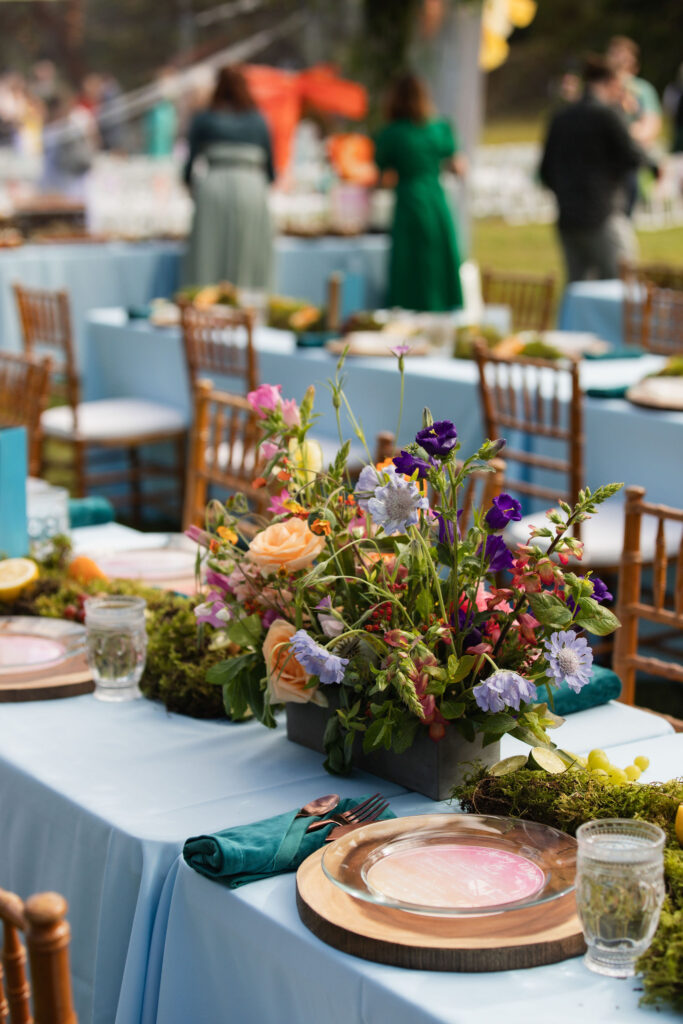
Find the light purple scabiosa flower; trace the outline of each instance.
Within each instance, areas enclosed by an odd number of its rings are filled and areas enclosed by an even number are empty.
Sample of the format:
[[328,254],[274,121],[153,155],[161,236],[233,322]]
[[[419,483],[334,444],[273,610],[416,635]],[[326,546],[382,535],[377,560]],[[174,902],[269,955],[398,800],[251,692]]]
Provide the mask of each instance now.
[[395,469],[391,466],[379,472],[374,465],[366,465],[362,469],[359,475],[354,491],[357,504],[363,511],[367,512],[368,508],[368,502],[372,498],[377,487],[381,485],[388,476],[396,473]]
[[393,471],[389,476],[386,483],[375,488],[374,495],[367,503],[367,511],[377,525],[383,527],[387,535],[405,532],[408,526],[418,524],[418,510],[426,510],[429,506],[427,497],[422,494],[416,484]]
[[305,630],[300,629],[292,637],[290,641],[290,648],[294,656],[301,666],[309,673],[318,677],[322,684],[342,683],[348,660],[335,655],[314,641]]
[[574,692],[578,693],[585,685],[589,683],[593,658],[592,652],[585,637],[580,637],[573,631],[555,631],[544,643],[546,650],[546,660],[549,666],[545,674],[558,684],[566,680],[568,687]]
[[534,684],[517,673],[507,670],[501,670],[494,673],[472,690],[478,707],[485,712],[499,712],[509,707],[519,711],[521,703],[534,701],[538,695]]

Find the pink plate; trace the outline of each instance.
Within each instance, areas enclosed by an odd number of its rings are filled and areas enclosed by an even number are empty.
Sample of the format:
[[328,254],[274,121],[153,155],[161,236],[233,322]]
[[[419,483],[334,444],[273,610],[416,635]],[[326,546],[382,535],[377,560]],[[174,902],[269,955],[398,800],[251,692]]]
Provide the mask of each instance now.
[[5,669],[10,667],[25,666],[30,667],[50,664],[61,659],[65,649],[64,644],[50,639],[27,635],[0,635],[0,669]]

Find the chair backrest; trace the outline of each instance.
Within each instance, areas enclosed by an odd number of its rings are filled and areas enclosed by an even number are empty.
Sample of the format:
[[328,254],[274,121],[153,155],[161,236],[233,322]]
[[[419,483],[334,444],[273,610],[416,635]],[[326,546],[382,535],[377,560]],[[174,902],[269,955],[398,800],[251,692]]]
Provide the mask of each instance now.
[[13,286],[18,309],[24,348],[27,353],[44,353],[52,358],[53,391],[62,396],[75,412],[80,400],[79,379],[75,356],[69,299],[67,292],[63,290],[55,291],[27,288],[15,282]]
[[647,347],[644,335],[646,329],[645,318],[648,285],[683,293],[683,267],[664,264],[633,264],[625,262],[620,265],[620,276],[623,283],[623,300],[622,315],[624,344]]
[[660,288],[654,285],[648,285],[643,316],[642,344],[647,351],[666,356],[683,356],[683,291],[677,291],[667,288]]
[[[496,354],[480,342],[475,345],[475,358],[479,369],[481,398],[486,436],[493,440],[507,438],[510,432],[520,435],[521,447],[505,446],[504,455],[506,463],[519,463],[528,475],[535,470],[548,472],[564,477],[564,481],[551,485],[508,477],[505,482],[506,490],[516,492],[528,498],[556,502],[559,498],[575,505],[582,485],[584,456],[583,398],[580,385],[578,359],[555,361],[526,357],[507,357]],[[548,455],[530,450],[535,438],[558,454]],[[574,536],[581,537],[578,524]]]
[[258,447],[262,434],[259,421],[245,397],[215,390],[210,380],[198,380],[194,390],[194,415],[187,475],[184,512],[184,529],[192,524],[203,525],[210,485],[226,491],[243,493],[258,512],[265,515],[270,496],[263,488],[254,487],[254,482],[265,462],[260,455]]
[[[616,633],[613,666],[623,684],[622,701],[634,704],[636,674],[638,670],[683,684],[683,666],[679,660],[668,661],[655,657],[647,657],[638,653],[639,620],[643,620],[683,632],[683,510],[646,502],[644,488],[632,486],[626,489],[624,543],[620,568],[617,613],[622,625]],[[641,528],[644,517],[654,517],[656,524],[655,552],[652,567],[652,600],[646,600],[642,586]],[[681,537],[674,568],[673,607],[667,605],[667,575],[670,559],[667,549],[666,524],[681,524]]]
[[[65,919],[67,908],[66,900],[57,893],[50,892],[33,895],[24,902],[13,893],[0,889],[0,919],[3,923],[4,937],[2,960],[4,971],[0,967],[0,1024],[78,1024],[73,1007],[69,962],[70,928]],[[26,953],[19,932],[25,935],[30,971],[30,982],[26,972]]]
[[184,347],[192,390],[203,375],[224,377],[236,382],[243,381],[244,393],[258,388],[258,371],[257,358],[253,343],[254,312],[250,310],[240,310],[226,307],[225,312],[212,309],[198,309],[189,304],[181,306],[181,319]]
[[500,304],[509,306],[511,311],[512,327],[514,331],[525,330],[542,331],[550,328],[553,306],[555,279],[554,275],[531,275],[515,273],[498,272],[485,268],[482,272],[482,297],[485,304]]
[[51,362],[48,356],[41,359],[33,355],[0,352],[0,426],[25,426],[27,430],[29,458],[29,472],[33,475],[38,475],[40,471],[41,451],[41,415],[47,405],[50,382]]

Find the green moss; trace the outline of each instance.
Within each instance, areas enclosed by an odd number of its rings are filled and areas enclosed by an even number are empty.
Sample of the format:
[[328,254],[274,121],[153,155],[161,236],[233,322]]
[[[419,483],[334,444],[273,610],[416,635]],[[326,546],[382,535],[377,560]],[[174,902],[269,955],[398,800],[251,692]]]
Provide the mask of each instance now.
[[603,818],[635,818],[648,821],[661,827],[667,835],[664,864],[667,895],[653,943],[637,964],[644,986],[643,1003],[668,1004],[683,1011],[683,851],[674,831],[677,807],[683,802],[683,777],[660,784],[615,785],[600,781],[585,771],[568,771],[557,776],[522,769],[501,777],[490,776],[484,768],[469,776],[463,785],[454,790],[453,795],[468,813],[508,815],[529,819],[551,825],[571,834],[585,821]]

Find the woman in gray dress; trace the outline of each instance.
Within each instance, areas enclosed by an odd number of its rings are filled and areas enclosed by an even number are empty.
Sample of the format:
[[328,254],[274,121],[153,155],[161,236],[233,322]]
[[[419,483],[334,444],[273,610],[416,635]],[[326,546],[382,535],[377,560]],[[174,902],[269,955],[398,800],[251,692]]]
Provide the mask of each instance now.
[[[274,176],[270,135],[265,120],[256,108],[243,74],[238,68],[226,67],[219,72],[211,105],[194,116],[189,129],[189,154],[184,176],[195,201],[195,211],[183,275],[185,284],[201,286],[225,280],[247,289],[264,289],[270,286],[273,249],[272,228],[268,204],[268,187]],[[193,176],[193,165],[198,157],[204,158],[206,166],[202,173],[197,169]]]

